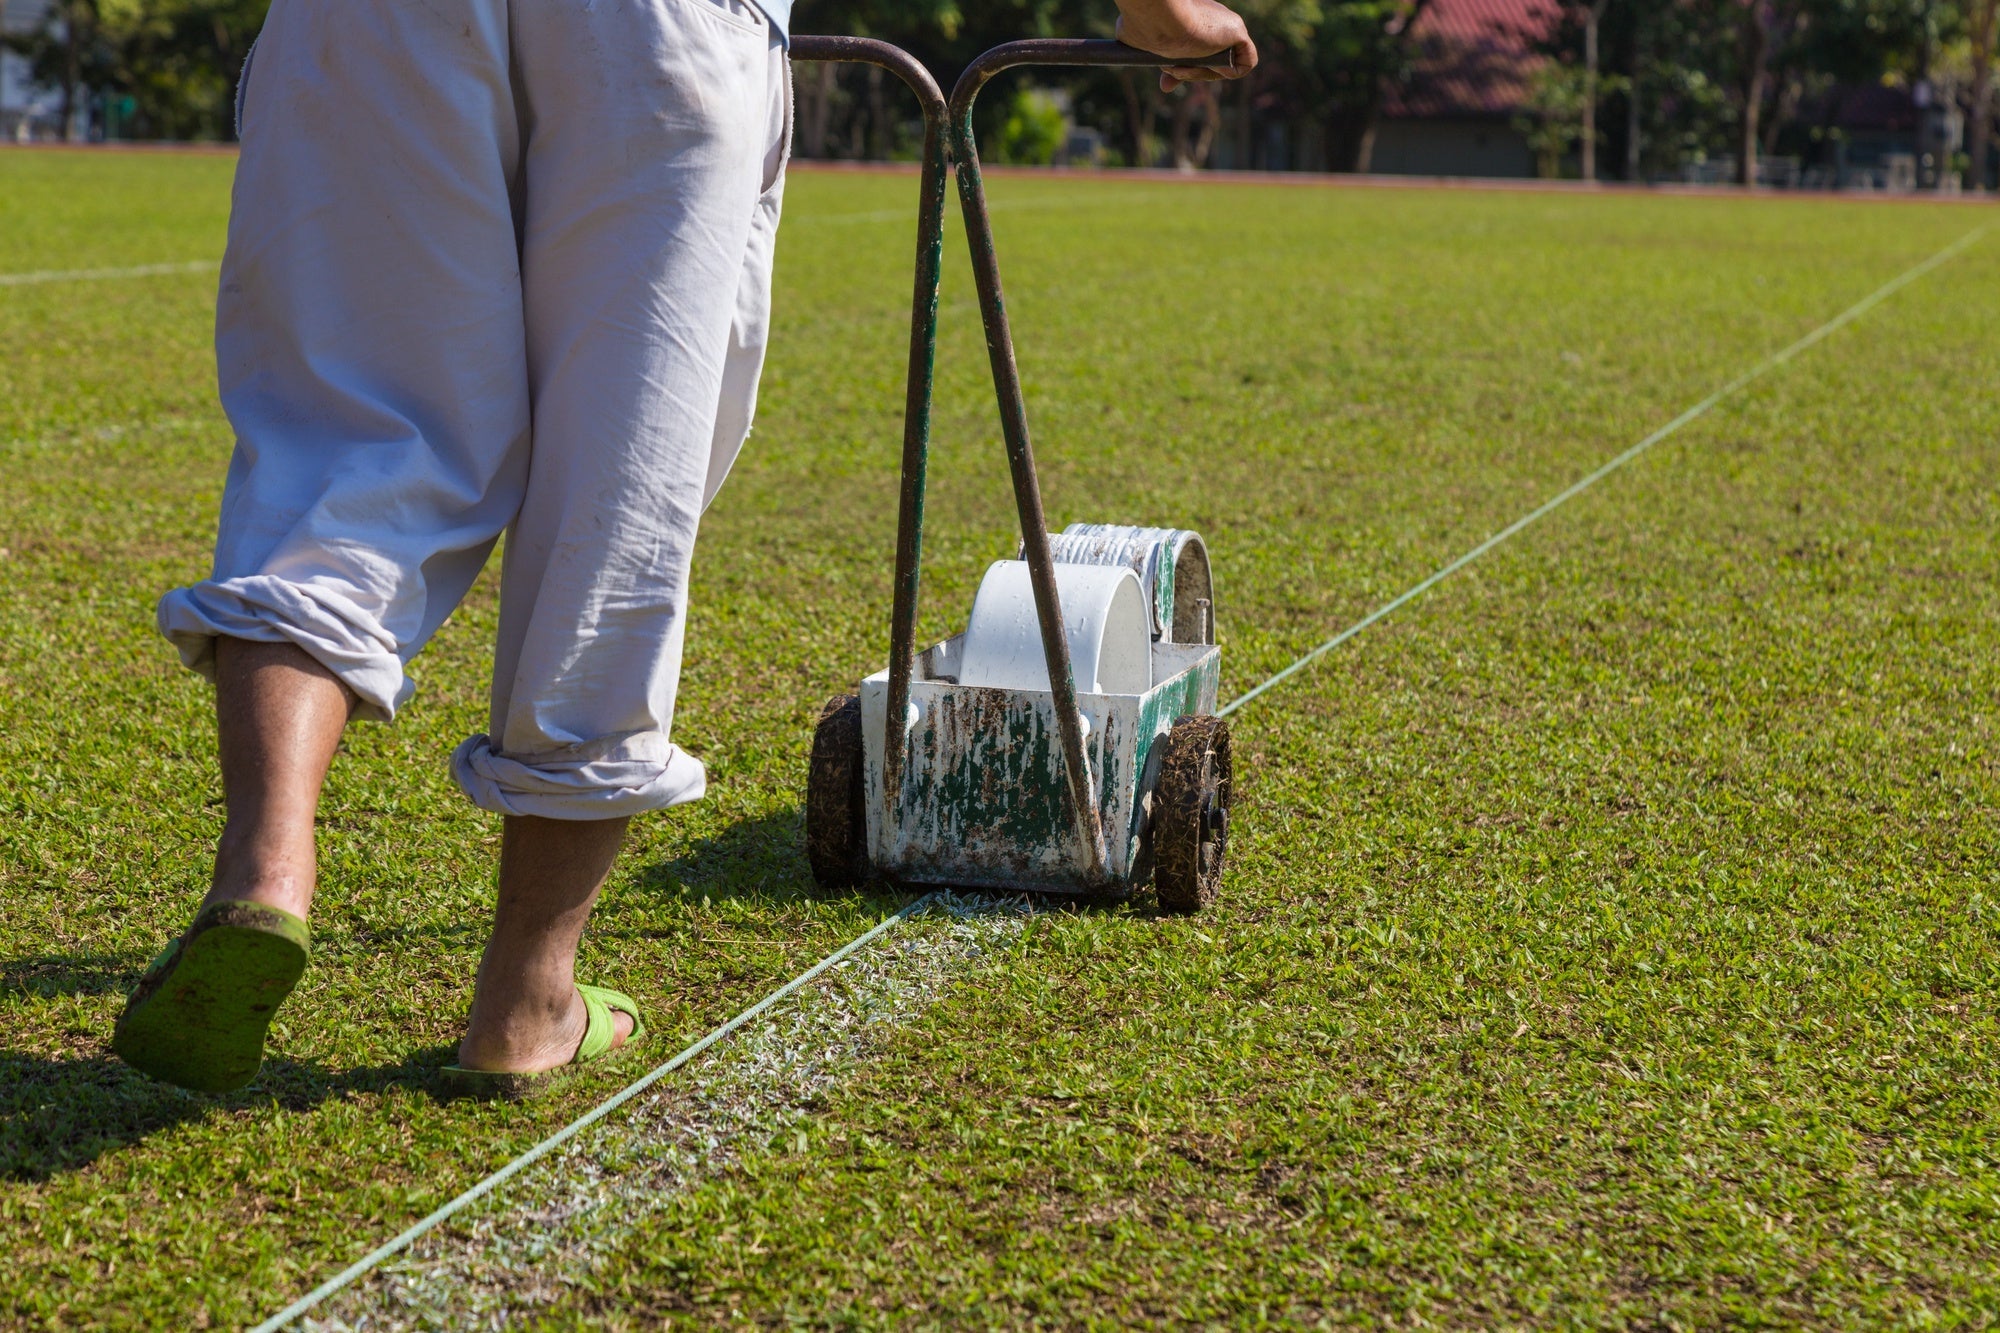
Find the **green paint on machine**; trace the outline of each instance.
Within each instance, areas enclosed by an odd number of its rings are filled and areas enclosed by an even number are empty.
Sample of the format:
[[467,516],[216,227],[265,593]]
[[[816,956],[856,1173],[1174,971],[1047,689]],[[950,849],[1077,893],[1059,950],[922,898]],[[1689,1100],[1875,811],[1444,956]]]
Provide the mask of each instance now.
[[1156,685],[1142,695],[1078,695],[1095,797],[1108,842],[1107,877],[1094,883],[1068,800],[1050,693],[961,686],[951,671],[960,643],[952,638],[919,655],[911,681],[902,777],[892,805],[887,802],[881,749],[888,691],[886,670],[864,681],[861,688],[870,860],[879,872],[906,882],[1022,889],[1119,897],[1143,885],[1150,873],[1146,823],[1155,744],[1181,716],[1214,711],[1219,689],[1220,650],[1212,645],[1153,644]]
[[912,734],[897,811],[899,825],[914,831],[907,843],[923,860],[910,868],[949,872],[952,849],[990,865],[1032,874],[1048,863],[1061,860],[1063,844],[1073,837],[1061,785],[1062,775],[1051,718],[1031,697],[1008,691],[946,685],[921,690],[919,721]]

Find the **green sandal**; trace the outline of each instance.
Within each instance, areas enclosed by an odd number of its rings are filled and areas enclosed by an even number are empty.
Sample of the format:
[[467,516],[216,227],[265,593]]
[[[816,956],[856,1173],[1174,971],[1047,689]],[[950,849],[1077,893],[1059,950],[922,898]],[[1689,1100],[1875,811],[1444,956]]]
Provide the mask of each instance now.
[[[516,1101],[540,1095],[554,1083],[606,1055],[623,1053],[637,1044],[647,1031],[636,1001],[617,990],[579,983],[576,988],[584,1001],[587,1015],[586,1032],[575,1054],[568,1063],[549,1070],[529,1073],[523,1072],[476,1070],[454,1065],[441,1068],[438,1079],[440,1091],[448,1097]],[[614,1012],[624,1012],[633,1019],[633,1029],[625,1041],[615,1047]]]
[[261,1066],[266,1035],[276,1009],[296,985],[309,959],[310,933],[306,921],[279,909],[248,901],[222,901],[203,909],[189,929],[150,963],[114,1029],[113,1049],[127,1064],[155,1078],[197,1092],[230,1092],[249,1084]]

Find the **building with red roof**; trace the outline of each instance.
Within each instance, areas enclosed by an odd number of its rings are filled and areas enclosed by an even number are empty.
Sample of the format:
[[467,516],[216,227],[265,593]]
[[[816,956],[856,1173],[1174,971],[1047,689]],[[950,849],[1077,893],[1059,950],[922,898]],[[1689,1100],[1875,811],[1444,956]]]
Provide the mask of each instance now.
[[1370,169],[1382,173],[1457,176],[1534,176],[1536,160],[1513,121],[1525,105],[1533,75],[1546,59],[1539,48],[1554,32],[1562,16],[1555,0],[1433,0],[1419,16],[1412,34],[1414,73],[1408,82],[1389,90],[1382,107]]

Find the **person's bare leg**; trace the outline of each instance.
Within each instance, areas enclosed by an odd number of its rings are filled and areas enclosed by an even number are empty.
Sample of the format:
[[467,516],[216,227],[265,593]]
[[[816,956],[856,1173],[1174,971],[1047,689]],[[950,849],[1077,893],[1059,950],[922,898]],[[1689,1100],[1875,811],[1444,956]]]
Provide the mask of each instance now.
[[[465,1068],[530,1073],[562,1066],[574,1056],[584,1036],[588,1016],[575,986],[574,962],[583,929],[620,849],[628,820],[572,821],[509,816],[505,821],[495,924],[479,969],[468,1028],[459,1048],[459,1064]],[[622,1044],[633,1029],[630,1016],[614,1013],[615,1044]]]
[[225,909],[195,923],[139,980],[113,1030],[112,1047],[132,1068],[195,1092],[230,1092],[247,1085],[260,1069],[269,1023],[308,962],[309,935],[297,922],[280,919],[279,912],[302,920],[310,910],[315,878],[314,823],[319,792],[355,698],[335,677],[297,646],[221,638],[216,645],[217,719],[227,817],[205,906],[232,901],[257,905]]
[[217,640],[216,675],[219,748],[227,815],[217,852],[212,886],[204,904],[225,900],[251,900],[306,918],[315,888],[316,862],[314,828],[319,792],[357,697],[325,667],[294,644],[254,642],[223,637]]

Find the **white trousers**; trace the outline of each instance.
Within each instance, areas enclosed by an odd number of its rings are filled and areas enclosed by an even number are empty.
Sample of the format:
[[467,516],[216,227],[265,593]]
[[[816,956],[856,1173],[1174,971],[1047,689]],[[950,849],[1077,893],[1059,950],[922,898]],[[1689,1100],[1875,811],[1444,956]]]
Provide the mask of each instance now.
[[748,435],[767,336],[771,270],[790,127],[790,75],[780,42],[759,12],[735,0],[275,0],[246,78],[241,146],[215,332],[221,399],[236,434],[211,578],[163,598],[158,623],[189,667],[212,677],[216,636],[296,643],[354,689],[364,716],[386,721],[413,692],[407,666],[467,592],[503,530],[507,533],[489,729],[457,749],[454,774],[476,804],[498,812],[575,819],[621,816],[700,798],[703,766],[670,742],[697,523]]

